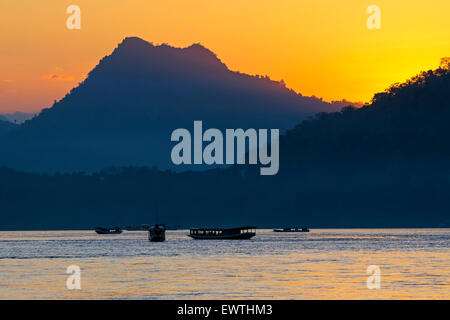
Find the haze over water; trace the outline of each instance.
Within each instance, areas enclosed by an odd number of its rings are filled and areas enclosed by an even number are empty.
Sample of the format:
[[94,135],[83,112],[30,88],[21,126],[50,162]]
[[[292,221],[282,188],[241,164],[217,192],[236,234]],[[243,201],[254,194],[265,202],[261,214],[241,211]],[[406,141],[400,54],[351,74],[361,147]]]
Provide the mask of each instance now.
[[[370,299],[450,299],[450,229],[324,229],[303,233],[280,234],[267,230],[258,230],[255,239],[239,241],[195,241],[186,236],[187,230],[167,231],[167,241],[163,243],[152,243],[148,241],[146,232],[125,232],[120,235],[98,235],[91,231],[0,231],[0,299],[68,299],[72,298],[131,299]],[[67,290],[66,285],[66,267],[77,264],[81,269],[81,290]],[[378,265],[381,269],[381,290],[369,290],[366,285],[367,276],[366,270],[369,265]]]

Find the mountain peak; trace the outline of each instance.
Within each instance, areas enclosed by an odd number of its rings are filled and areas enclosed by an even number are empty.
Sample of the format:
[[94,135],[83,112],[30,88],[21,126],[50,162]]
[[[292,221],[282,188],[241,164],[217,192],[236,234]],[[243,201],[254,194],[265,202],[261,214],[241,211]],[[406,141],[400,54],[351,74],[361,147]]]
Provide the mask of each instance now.
[[191,45],[190,46],[183,49],[184,50],[192,52],[199,54],[212,56],[216,58],[217,58],[216,54],[201,44],[199,43],[195,43]]
[[155,45],[138,37],[133,36],[124,38],[119,44],[116,50],[119,49],[124,50],[122,49],[139,50],[152,48],[155,49],[159,49],[159,51],[165,50],[175,52],[188,53],[192,55],[196,55],[203,58],[213,58],[220,61],[215,53],[204,46],[200,43],[194,43],[187,47],[177,47],[164,43],[159,45]]
[[[110,166],[143,165],[153,165],[167,169],[175,167],[170,159],[172,143],[168,138],[175,128],[190,128],[195,120],[201,119],[210,128],[278,128],[282,130],[291,128],[301,120],[313,113],[336,109],[330,105],[317,99],[304,97],[272,81],[229,70],[212,51],[197,43],[181,48],[163,44],[156,45],[136,37],[127,37],[111,53],[104,57],[81,84],[50,108],[44,110],[32,120],[26,122],[9,135],[8,139],[1,137],[0,146],[10,150],[7,157],[2,154],[0,165],[7,165],[25,169],[70,171],[75,170],[91,171]],[[41,147],[48,155],[45,162],[38,159],[42,152],[36,152]]]
[[183,50],[193,56],[194,58],[202,60],[202,61],[212,63],[212,64],[217,63],[222,65],[225,66],[222,62],[217,56],[216,54],[201,44],[199,43],[195,43],[185,48],[181,50]]
[[122,49],[139,50],[140,48],[153,47],[153,44],[142,39],[138,37],[132,37],[127,37],[123,39],[121,43],[120,42],[117,48],[118,49]]
[[122,75],[132,73],[136,76],[138,74],[142,74],[164,77],[168,74],[180,73],[198,74],[204,72],[225,72],[229,71],[225,64],[217,57],[215,53],[198,43],[193,44],[187,47],[176,47],[166,44],[155,45],[138,37],[126,37],[118,45],[111,55],[104,57],[99,64],[89,75],[99,74],[99,71],[108,77],[111,77],[113,71]]

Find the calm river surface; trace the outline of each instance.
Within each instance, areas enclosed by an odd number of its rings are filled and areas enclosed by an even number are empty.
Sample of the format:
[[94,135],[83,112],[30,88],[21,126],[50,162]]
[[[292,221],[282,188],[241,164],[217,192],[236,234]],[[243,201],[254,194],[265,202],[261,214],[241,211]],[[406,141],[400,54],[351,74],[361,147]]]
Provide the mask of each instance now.
[[[450,299],[450,229],[317,229],[307,233],[276,234],[270,230],[257,230],[257,235],[251,240],[217,241],[211,240],[195,241],[186,236],[187,230],[167,231],[167,241],[163,243],[152,243],[148,241],[146,232],[125,232],[120,235],[98,235],[91,231],[0,231],[0,299],[68,299],[73,298],[124,299],[340,299]],[[68,290],[66,286],[67,275],[66,270],[69,265],[79,265],[81,272],[81,290]],[[381,273],[381,288],[369,290],[366,283],[368,277],[367,268],[371,265],[379,266]]]

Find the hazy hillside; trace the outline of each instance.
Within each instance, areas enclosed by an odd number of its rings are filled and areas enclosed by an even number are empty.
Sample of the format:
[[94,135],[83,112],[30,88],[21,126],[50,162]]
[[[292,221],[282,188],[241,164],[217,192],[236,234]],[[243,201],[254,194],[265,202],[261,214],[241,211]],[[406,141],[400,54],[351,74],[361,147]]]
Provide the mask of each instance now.
[[32,119],[35,115],[35,113],[28,113],[24,112],[16,111],[17,112],[0,114],[0,120],[9,121],[15,123],[20,124],[28,120]]
[[5,135],[12,132],[14,130],[18,128],[18,126],[13,123],[12,123],[8,121],[2,120],[0,117],[0,137],[3,135]]
[[138,38],[127,38],[108,56],[104,57],[90,73],[86,80],[50,108],[44,110],[35,118],[23,124],[19,130],[0,145],[10,150],[8,156],[0,160],[0,164],[25,170],[42,171],[91,171],[110,166],[133,165],[155,165],[163,169],[173,167],[170,158],[170,135],[173,130],[181,127],[191,129],[195,120],[202,120],[204,127],[231,128],[291,128],[307,116],[318,112],[339,110],[339,107],[328,104],[316,98],[304,97],[285,87],[283,83],[273,81],[265,77],[253,76],[231,71],[209,50],[198,44],[183,48],[176,48],[165,45],[155,46]]

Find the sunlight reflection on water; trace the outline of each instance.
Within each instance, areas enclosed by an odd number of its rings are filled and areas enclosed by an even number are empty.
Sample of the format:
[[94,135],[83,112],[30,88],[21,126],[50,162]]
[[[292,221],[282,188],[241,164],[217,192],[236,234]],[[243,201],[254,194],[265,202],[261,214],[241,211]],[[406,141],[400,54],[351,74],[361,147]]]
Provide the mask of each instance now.
[[[324,229],[303,233],[281,234],[266,230],[258,230],[255,239],[239,241],[195,241],[186,236],[187,230],[168,231],[166,243],[150,243],[145,232],[125,232],[120,235],[98,235],[91,231],[28,231],[0,232],[0,299],[64,299],[69,298],[184,299],[371,299],[393,298],[424,299],[450,298],[450,229]],[[73,264],[81,266],[82,290],[66,290],[66,268]],[[378,265],[381,269],[381,290],[369,290],[366,286],[366,270],[369,265]]]

